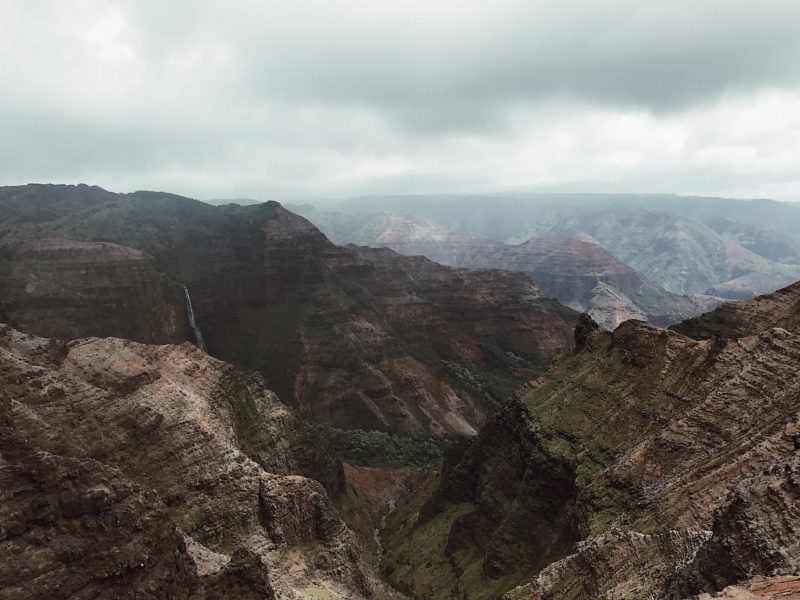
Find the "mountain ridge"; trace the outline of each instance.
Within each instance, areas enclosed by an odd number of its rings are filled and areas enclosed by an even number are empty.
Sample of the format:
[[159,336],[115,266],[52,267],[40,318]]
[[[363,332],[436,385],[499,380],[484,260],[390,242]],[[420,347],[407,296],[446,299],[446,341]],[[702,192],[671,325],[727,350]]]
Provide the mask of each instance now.
[[[743,337],[696,340],[637,321],[628,321],[611,333],[580,325],[576,351],[565,355],[484,427],[478,437],[446,458],[437,492],[387,537],[387,575],[396,586],[422,597],[490,598],[508,592],[511,599],[587,600],[602,596],[686,598],[702,592],[716,593],[759,576],[792,575],[800,557],[796,541],[800,495],[796,474],[800,433],[797,411],[800,333],[774,326]],[[800,302],[800,288],[792,285],[781,294]],[[420,556],[410,549],[424,546],[430,549]]]
[[[260,371],[279,395],[295,405],[304,417],[336,427],[389,430],[410,435],[471,434],[520,382],[543,370],[551,357],[571,343],[571,328],[578,314],[541,297],[526,276],[500,271],[463,271],[386,251],[336,246],[306,220],[272,202],[244,207],[233,205],[214,207],[188,198],[150,192],[120,195],[89,187],[30,186],[19,188],[0,188],[0,243],[10,247],[33,239],[54,238],[110,242],[138,249],[154,257],[154,268],[172,280],[171,298],[183,284],[188,289],[199,326],[210,352],[245,369]],[[12,318],[16,312],[15,304],[27,303],[26,281],[11,277],[0,298]],[[14,252],[0,262],[0,271],[14,271]],[[51,300],[50,310],[65,317],[62,300]],[[65,268],[39,274],[57,280]],[[107,319],[99,312],[94,315],[100,325]]]
[[433,221],[389,213],[383,213],[356,218],[339,213],[324,213],[307,205],[294,208],[314,222],[338,243],[351,243],[379,247],[388,247],[404,255],[422,255],[441,264],[466,268],[497,268],[522,272],[530,276],[545,296],[557,298],[561,303],[580,311],[587,311],[607,329],[613,329],[626,319],[637,318],[665,325],[690,317],[710,307],[717,300],[698,296],[688,297],[671,293],[645,277],[604,249],[600,244],[569,237],[533,237],[517,244],[509,244],[496,240],[477,238],[450,230]]

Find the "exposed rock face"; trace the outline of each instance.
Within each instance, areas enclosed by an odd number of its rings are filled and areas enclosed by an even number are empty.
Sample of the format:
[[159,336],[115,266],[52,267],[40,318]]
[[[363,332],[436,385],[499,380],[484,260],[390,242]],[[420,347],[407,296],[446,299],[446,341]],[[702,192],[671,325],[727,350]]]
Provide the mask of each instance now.
[[181,346],[147,346],[126,340],[92,338],[66,343],[28,336],[0,325],[0,553],[0,587],[4,598],[262,598],[371,598],[372,587],[362,565],[354,535],[338,517],[322,485],[301,475],[318,476],[335,494],[342,484],[340,467],[315,453],[297,421],[256,376],[247,376],[186,343]]
[[599,330],[599,325],[592,319],[590,315],[586,313],[582,313],[579,318],[574,335],[575,348],[576,352],[582,352],[591,339]]
[[[767,578],[760,577],[742,586],[730,586],[720,593],[713,596],[713,598],[732,600],[800,600],[800,576],[779,576]],[[700,594],[698,600],[711,600],[712,596],[708,594]]]
[[537,291],[526,277],[509,272],[450,270],[422,258],[400,257],[388,250],[348,248],[348,253],[327,261],[326,274],[348,290],[348,298],[321,296],[315,321],[304,324],[301,334],[305,357],[295,384],[295,395],[315,420],[328,424],[397,430],[403,433],[475,433],[492,403],[498,403],[515,387],[514,380],[542,368],[557,351],[570,345],[568,326],[576,316],[555,302],[539,299]]
[[671,327],[674,330],[697,339],[708,339],[716,336],[727,338],[742,337],[755,334],[771,327],[779,327],[793,331],[800,329],[800,283],[796,283],[773,293],[758,297],[752,300],[724,304],[715,310]]
[[[454,270],[418,257],[402,257],[390,251],[337,247],[307,221],[273,203],[242,207],[234,205],[217,207],[167,194],[144,193],[119,195],[84,186],[29,186],[0,189],[0,218],[5,225],[0,242],[11,243],[48,236],[84,240],[107,240],[151,254],[159,271],[190,289],[195,314],[209,352],[238,366],[260,372],[281,397],[297,406],[304,416],[329,425],[390,430],[414,435],[473,434],[491,412],[517,385],[543,371],[551,356],[570,345],[576,312],[542,298],[526,276],[507,272]],[[78,330],[77,334],[108,333],[103,313],[98,312],[91,331]],[[7,303],[4,290],[0,289],[0,302]],[[185,315],[180,323],[186,340]],[[183,303],[179,287],[175,296]]]
[[82,242],[59,239],[41,239],[23,243],[9,253],[5,260],[0,260],[0,287],[7,320],[19,328],[34,334],[68,339],[85,336],[102,335],[126,338],[146,343],[179,343],[187,339],[186,311],[181,287],[157,270],[154,259],[141,251],[107,242]]
[[[599,597],[682,598],[703,592],[717,593],[727,586],[763,577],[794,574],[800,564],[797,460],[800,455],[800,332],[775,327],[738,339],[698,341],[636,321],[625,322],[613,333],[593,332],[584,320],[577,339],[582,351],[560,359],[543,379],[519,392],[518,402],[497,415],[465,449],[445,462],[439,489],[417,517],[412,517],[389,538],[388,573],[391,580],[425,598],[492,598],[527,580],[533,581],[509,594],[510,599],[586,600]],[[768,306],[786,304],[782,299],[759,299]],[[749,315],[773,311],[752,306]],[[412,548],[432,548],[423,556]]]
[[663,325],[684,319],[712,306],[713,300],[682,296],[670,292],[644,277],[597,244],[564,237],[532,238],[520,244],[510,245],[495,240],[478,238],[449,230],[430,220],[386,213],[357,217],[319,211],[305,205],[296,208],[316,224],[337,243],[352,243],[378,247],[387,247],[405,255],[422,255],[441,264],[466,268],[494,268],[523,272],[531,277],[544,296],[558,299],[561,303],[580,311],[588,311],[597,322],[607,329],[613,329],[624,321],[632,318],[649,321]]
[[692,562],[678,572],[671,590],[671,597],[680,598],[701,591],[722,589],[730,585],[746,581],[755,576],[779,573],[795,573],[800,555],[800,487],[800,452],[793,457],[770,465],[765,471],[743,481],[730,493],[725,503],[715,514],[711,537],[696,554]]

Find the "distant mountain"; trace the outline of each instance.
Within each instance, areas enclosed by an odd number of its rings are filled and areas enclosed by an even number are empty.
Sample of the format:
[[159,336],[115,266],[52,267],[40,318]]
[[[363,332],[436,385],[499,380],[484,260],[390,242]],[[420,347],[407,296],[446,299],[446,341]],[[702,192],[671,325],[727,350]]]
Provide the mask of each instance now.
[[404,255],[422,255],[441,264],[466,268],[497,268],[523,272],[530,276],[543,294],[577,310],[587,311],[605,328],[612,329],[625,320],[633,318],[664,324],[680,321],[708,309],[717,301],[713,298],[689,297],[671,293],[644,277],[597,244],[568,238],[532,238],[520,244],[509,245],[495,240],[478,238],[451,231],[431,220],[388,213],[381,213],[354,217],[339,213],[328,213],[306,205],[291,208],[313,222],[333,240],[341,244],[347,243],[390,248]]
[[747,249],[733,239],[719,234],[704,224],[668,212],[625,207],[610,207],[605,209],[586,212],[564,218],[555,224],[544,224],[530,233],[542,236],[569,235],[598,243],[670,291],[681,294],[709,294],[731,299],[747,298],[783,286],[800,278],[800,265],[777,263]]
[[576,194],[520,194],[512,196],[389,196],[348,199],[335,204],[337,210],[360,215],[380,209],[432,220],[451,231],[511,243],[519,243],[534,237],[574,237],[597,242],[616,256],[669,291],[680,294],[709,294],[731,299],[744,298],[774,290],[800,278],[800,205],[766,200],[740,200],[662,195]]
[[[389,250],[335,246],[309,222],[273,202],[250,206],[228,205],[217,207],[171,194],[151,192],[118,195],[92,186],[30,186],[0,188],[0,303],[8,321],[35,335],[74,337],[120,335],[147,342],[174,342],[190,338],[182,286],[186,286],[209,353],[243,368],[261,373],[270,387],[308,419],[336,427],[386,430],[411,435],[472,434],[518,385],[544,372],[552,356],[570,346],[577,312],[542,297],[526,275],[504,271],[451,269],[425,259],[399,255]],[[160,322],[164,331],[151,331]]]
[[358,215],[373,213],[379,210],[412,215],[434,220],[453,230],[504,241],[529,237],[529,230],[548,222],[553,223],[567,216],[613,207],[666,211],[705,224],[718,233],[732,236],[745,247],[772,260],[794,263],[800,262],[800,203],[689,196],[661,194],[540,193],[535,194],[479,195],[442,195],[368,196],[342,200],[333,204],[330,209]]

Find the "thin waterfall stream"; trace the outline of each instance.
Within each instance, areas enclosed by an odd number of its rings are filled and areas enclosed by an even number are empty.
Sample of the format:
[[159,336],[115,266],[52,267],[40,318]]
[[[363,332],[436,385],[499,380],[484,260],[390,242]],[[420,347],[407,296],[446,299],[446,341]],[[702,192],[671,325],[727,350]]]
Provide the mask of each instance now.
[[184,284],[183,288],[185,295],[186,304],[189,326],[195,338],[195,345],[202,350],[206,352],[206,347],[199,326],[197,325],[188,288]]

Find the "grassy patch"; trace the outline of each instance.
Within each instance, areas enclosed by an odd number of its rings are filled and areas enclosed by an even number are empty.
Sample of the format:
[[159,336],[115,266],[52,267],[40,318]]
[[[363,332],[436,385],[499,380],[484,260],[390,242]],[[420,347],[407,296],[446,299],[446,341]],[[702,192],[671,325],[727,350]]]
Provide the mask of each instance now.
[[413,518],[387,541],[387,553],[384,560],[387,567],[387,575],[390,581],[411,592],[415,597],[445,600],[452,598],[452,591],[458,580],[458,575],[454,572],[452,563],[446,555],[445,550],[453,523],[460,517],[473,511],[474,507],[470,502],[448,506],[434,518],[415,527]]

